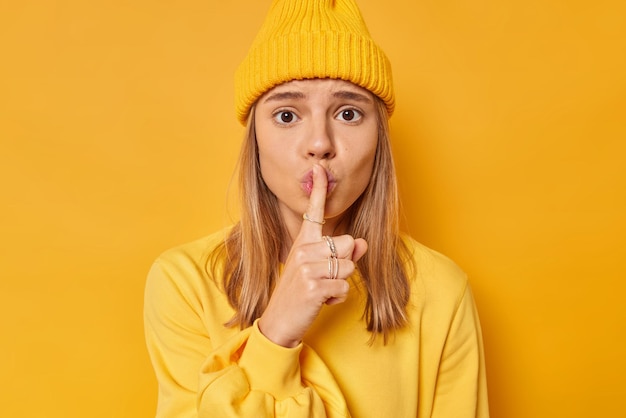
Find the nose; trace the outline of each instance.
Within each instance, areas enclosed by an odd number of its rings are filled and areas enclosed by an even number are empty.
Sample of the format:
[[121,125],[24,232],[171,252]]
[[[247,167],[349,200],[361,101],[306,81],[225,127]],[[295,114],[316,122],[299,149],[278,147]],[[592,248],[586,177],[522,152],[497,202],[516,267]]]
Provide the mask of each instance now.
[[324,118],[317,118],[319,119],[312,120],[308,130],[308,136],[306,144],[308,157],[321,160],[324,159],[332,159],[335,155],[335,144],[333,136],[333,132],[331,124]]

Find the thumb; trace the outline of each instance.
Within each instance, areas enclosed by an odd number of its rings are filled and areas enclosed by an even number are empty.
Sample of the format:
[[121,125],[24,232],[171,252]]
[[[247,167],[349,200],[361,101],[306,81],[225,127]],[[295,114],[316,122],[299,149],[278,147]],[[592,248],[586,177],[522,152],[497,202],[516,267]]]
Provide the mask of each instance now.
[[361,238],[357,238],[354,242],[354,249],[352,255],[352,261],[356,263],[363,255],[367,252],[368,246],[367,242],[365,240]]

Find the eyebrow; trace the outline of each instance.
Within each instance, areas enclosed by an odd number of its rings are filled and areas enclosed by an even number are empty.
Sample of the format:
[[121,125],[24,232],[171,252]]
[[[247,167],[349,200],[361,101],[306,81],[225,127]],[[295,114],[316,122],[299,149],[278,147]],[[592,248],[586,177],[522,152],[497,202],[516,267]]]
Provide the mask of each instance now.
[[333,94],[334,97],[344,99],[351,100],[359,102],[365,102],[370,103],[372,102],[371,98],[363,94],[358,93],[352,91],[342,90],[334,93]]
[[303,93],[299,92],[289,91],[285,91],[287,92],[280,92],[272,94],[265,99],[264,102],[277,101],[289,99],[303,99],[306,97]]

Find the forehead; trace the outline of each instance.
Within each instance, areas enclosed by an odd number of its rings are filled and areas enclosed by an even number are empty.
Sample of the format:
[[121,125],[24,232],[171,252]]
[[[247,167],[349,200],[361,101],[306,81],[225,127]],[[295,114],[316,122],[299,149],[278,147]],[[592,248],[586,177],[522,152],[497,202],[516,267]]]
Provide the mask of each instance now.
[[307,79],[305,80],[294,80],[280,84],[267,91],[260,99],[262,100],[267,97],[277,93],[290,92],[300,92],[305,95],[316,94],[333,94],[342,91],[353,92],[367,97],[373,100],[373,94],[369,91],[348,81],[336,79]]

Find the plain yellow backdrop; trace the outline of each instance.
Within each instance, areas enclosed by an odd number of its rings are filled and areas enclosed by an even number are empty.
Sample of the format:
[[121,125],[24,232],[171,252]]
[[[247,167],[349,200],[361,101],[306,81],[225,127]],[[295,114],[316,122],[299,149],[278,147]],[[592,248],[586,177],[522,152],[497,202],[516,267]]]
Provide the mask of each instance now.
[[[152,260],[164,249],[212,232],[236,219],[235,190],[229,188],[242,133],[233,113],[233,74],[260,25],[270,1],[31,1],[4,2],[0,9],[0,417],[151,417],[155,411],[156,385],[144,346],[141,314],[144,280]],[[404,227],[422,242],[454,258],[471,277],[482,320],[493,418],[618,417],[626,408],[626,314],[624,306],[626,267],[626,9],[622,1],[456,0],[360,0],[360,5],[371,32],[392,60],[397,94],[397,111],[391,121],[405,215]]]

